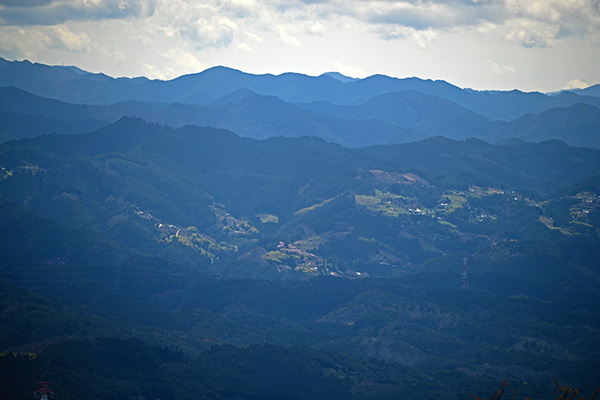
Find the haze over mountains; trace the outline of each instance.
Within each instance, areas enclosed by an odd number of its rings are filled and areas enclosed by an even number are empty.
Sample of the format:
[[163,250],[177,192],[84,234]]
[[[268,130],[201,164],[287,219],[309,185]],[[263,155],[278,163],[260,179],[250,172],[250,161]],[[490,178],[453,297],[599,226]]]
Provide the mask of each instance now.
[[39,381],[53,381],[53,390],[64,398],[125,399],[217,399],[398,399],[464,398],[495,393],[505,379],[514,398],[554,398],[553,378],[562,386],[577,386],[587,395],[600,383],[600,263],[600,101],[595,89],[555,94],[467,91],[445,82],[375,76],[358,81],[332,72],[315,78],[298,74],[254,75],[219,67],[168,82],[108,77],[76,69],[0,60],[0,347],[0,384],[11,398],[29,398]]
[[[404,79],[376,76],[354,81],[332,73],[314,77],[299,74],[267,75],[253,75],[222,67],[216,67],[197,74],[188,75],[169,81],[152,81],[145,78],[113,78],[100,74],[93,74],[69,67],[53,67],[37,64],[3,60],[0,64],[0,86],[17,88],[45,98],[86,105],[78,108],[66,103],[49,102],[7,89],[0,93],[4,125],[3,140],[32,135],[41,128],[43,133],[60,132],[71,133],[88,131],[125,116],[137,116],[149,121],[177,127],[190,124],[228,129],[240,135],[259,139],[279,135],[291,137],[315,136],[350,147],[358,147],[367,145],[404,143],[438,135],[456,139],[475,137],[494,143],[514,138],[532,141],[558,139],[572,145],[600,148],[598,136],[600,98],[593,95],[595,88],[549,95],[538,93],[479,91],[461,89],[446,82],[414,78]],[[30,115],[29,126],[14,134],[13,121],[23,114]],[[590,107],[572,107],[584,103]]]

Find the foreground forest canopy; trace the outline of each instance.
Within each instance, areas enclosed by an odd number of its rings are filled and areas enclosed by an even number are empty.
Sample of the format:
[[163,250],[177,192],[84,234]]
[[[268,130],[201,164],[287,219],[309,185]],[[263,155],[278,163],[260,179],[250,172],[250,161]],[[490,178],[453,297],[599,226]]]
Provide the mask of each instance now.
[[[517,92],[468,92],[446,83],[381,77],[343,82],[326,75],[316,78],[294,75],[256,76],[219,68],[173,81],[119,80],[74,69],[4,61],[0,65],[8,87],[0,88],[1,129],[0,160],[0,367],[7,398],[30,398],[44,380],[60,398],[127,399],[142,396],[149,399],[301,399],[484,398],[494,394],[505,380],[504,396],[556,398],[556,387],[579,387],[579,395],[591,397],[600,382],[600,154],[590,132],[597,133],[595,93],[532,94]],[[536,137],[515,134],[525,121],[535,121]],[[590,139],[590,146],[574,147],[552,136],[557,133],[574,141]],[[511,100],[538,114],[518,115]],[[220,73],[237,80],[219,80]]]

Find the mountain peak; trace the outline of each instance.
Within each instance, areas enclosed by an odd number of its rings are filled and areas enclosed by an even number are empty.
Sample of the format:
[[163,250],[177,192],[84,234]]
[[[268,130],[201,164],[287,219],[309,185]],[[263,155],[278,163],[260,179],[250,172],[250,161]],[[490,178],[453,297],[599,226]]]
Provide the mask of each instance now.
[[240,70],[225,66],[221,65],[217,65],[206,69],[200,73],[222,72],[228,72],[243,73]]
[[344,83],[351,82],[353,82],[359,80],[358,78],[355,78],[344,75],[338,72],[328,72],[321,75],[322,76],[327,76],[340,81]]

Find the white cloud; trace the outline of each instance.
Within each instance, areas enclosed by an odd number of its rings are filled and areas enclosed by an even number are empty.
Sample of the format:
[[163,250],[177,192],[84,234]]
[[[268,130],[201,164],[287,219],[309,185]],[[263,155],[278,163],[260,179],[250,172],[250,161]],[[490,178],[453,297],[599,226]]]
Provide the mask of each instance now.
[[364,78],[368,76],[367,72],[363,69],[354,65],[339,63],[338,61],[335,65],[336,71],[346,76],[354,78]]
[[425,50],[428,48],[431,43],[435,41],[437,34],[433,29],[420,30],[410,27],[400,26],[378,25],[373,30],[377,35],[386,40],[403,39],[409,39],[417,45],[420,49]]
[[59,25],[51,27],[53,35],[54,41],[54,46],[62,47],[69,50],[74,51],[79,51],[79,52],[88,50],[91,44],[91,41],[89,37],[85,32],[78,34],[73,33],[69,28],[64,25]]
[[[411,38],[421,47],[427,47],[426,43],[434,35],[447,30],[466,29],[472,31],[485,32],[493,37],[522,45],[526,47],[538,47],[551,46],[564,37],[576,36],[598,41],[600,28],[600,3],[596,0],[498,0],[494,1],[478,0],[433,0],[429,1],[415,0],[395,1],[377,0],[373,1],[359,0],[351,0],[343,2],[333,0],[312,4],[313,17],[321,16],[331,21],[342,16],[352,18],[366,25],[386,39]],[[413,33],[412,32],[430,32],[424,37]]]
[[174,64],[178,67],[191,71],[201,71],[207,68],[208,66],[200,61],[190,52],[184,50],[179,48],[169,50],[164,55],[169,59],[174,60]]
[[172,70],[168,68],[162,68],[156,65],[152,65],[144,62],[142,64],[142,71],[143,75],[151,79],[158,79],[163,80],[168,79]]
[[28,30],[18,27],[5,27],[0,30],[0,49],[1,49],[12,54],[16,54],[31,58],[35,55],[38,49],[42,47],[50,47],[51,41],[48,35],[43,34],[37,30]]
[[553,24],[547,24],[542,22],[523,19],[515,19],[506,23],[499,29],[505,31],[505,40],[519,44],[525,47],[543,47],[553,45],[555,42],[560,28]]
[[213,19],[208,19],[202,16],[200,16],[195,22],[194,21],[185,33],[188,34],[197,48],[202,48],[211,46],[222,47],[228,46],[231,42],[237,27],[236,23],[226,17],[216,17]]
[[579,79],[575,79],[566,83],[564,87],[561,89],[565,90],[576,89],[581,89],[589,87],[590,85],[584,82]]
[[215,47],[219,48],[228,47],[240,29],[239,25],[246,15],[250,12],[249,7],[253,2],[240,2],[232,1],[220,3],[216,2],[200,2],[180,0],[157,0],[154,14],[144,22],[148,29],[148,34],[163,35],[170,38],[178,38],[188,42],[198,49]]
[[52,25],[61,24],[68,21],[79,21],[138,17],[142,18],[150,16],[154,11],[154,0],[63,0],[45,1],[39,0],[27,1],[25,6],[13,1],[0,0],[5,4],[0,17],[0,25]]
[[34,7],[47,4],[52,2],[56,0],[0,0],[0,7],[2,6],[17,7]]
[[300,41],[291,32],[292,29],[285,25],[279,25],[277,28],[279,32],[279,37],[280,39],[285,45],[295,47],[300,47],[301,45]]
[[493,75],[497,76],[504,75],[513,75],[517,74],[517,70],[513,67],[504,65],[501,65],[493,61],[489,60],[484,60],[484,62],[488,67],[490,74]]
[[13,26],[7,27],[0,27],[0,48],[7,50],[12,50],[31,58],[46,49],[65,50],[73,52],[86,52],[95,46],[88,34],[84,32],[78,33],[74,33],[65,25],[56,25],[54,26],[41,26],[31,27],[27,29]]
[[245,36],[252,40],[252,41],[260,43],[264,41],[262,37],[258,35],[251,32],[244,32]]
[[402,39],[414,40],[419,47],[425,48],[441,31],[455,29],[484,30],[493,36],[529,47],[551,46],[564,37],[577,36],[600,40],[600,3],[596,0],[428,0],[408,0],[400,1],[378,0],[320,0],[267,0],[259,3],[254,0],[209,0],[203,1],[181,0],[0,0],[4,8],[0,17],[0,25],[54,25],[69,21],[134,18],[143,19],[171,37],[182,35],[195,42],[198,48],[214,46],[225,47],[232,43],[234,36],[241,31],[259,32],[273,30],[287,45],[298,46],[302,41],[297,34],[281,33],[278,25],[301,27],[310,33],[323,33],[328,26],[341,24],[344,18],[352,19],[389,40]]
[[164,80],[171,79],[184,73],[197,72],[204,70],[209,67],[202,62],[194,55],[189,51],[179,48],[173,48],[160,55],[161,60],[156,60],[157,62],[152,64],[146,63],[142,63],[143,72],[145,76],[154,79],[160,79]]
[[324,27],[321,23],[317,22],[312,22],[309,26],[309,32],[313,34],[322,34],[324,29]]
[[247,43],[239,43],[236,47],[236,49],[246,52],[251,52],[255,49],[252,46]]

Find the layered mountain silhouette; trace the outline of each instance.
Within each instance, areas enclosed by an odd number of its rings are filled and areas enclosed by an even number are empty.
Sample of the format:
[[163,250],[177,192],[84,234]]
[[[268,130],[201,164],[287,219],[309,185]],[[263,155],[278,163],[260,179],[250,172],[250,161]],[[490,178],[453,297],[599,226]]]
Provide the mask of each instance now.
[[[339,104],[326,100],[296,103],[284,100],[286,88],[271,82],[261,87],[251,80],[259,78],[236,71],[217,68],[198,75],[181,77],[190,80],[198,78],[196,85],[190,81],[186,87],[193,92],[194,84],[202,94],[213,93],[210,104],[195,104],[164,101],[171,99],[164,90],[143,96],[144,100],[135,100],[137,91],[126,90],[128,99],[114,104],[74,104],[35,95],[15,86],[0,88],[0,112],[2,116],[0,139],[4,141],[48,133],[81,133],[90,131],[125,116],[135,116],[149,121],[176,127],[187,125],[209,126],[231,130],[242,136],[260,139],[275,136],[299,137],[314,136],[350,147],[411,142],[433,136],[443,136],[455,139],[475,137],[495,144],[515,137],[529,142],[558,139],[572,145],[599,148],[597,133],[600,128],[595,114],[599,113],[600,97],[582,96],[566,92],[553,96],[515,92],[474,92],[462,90],[446,84],[415,80],[403,86],[417,88],[374,95],[394,87],[396,81],[388,77],[376,76],[372,85],[361,81],[329,82],[327,75],[320,77],[313,86],[313,97],[318,98],[317,87],[323,89],[325,98],[331,98],[327,85],[361,84],[366,87],[362,97],[364,102],[357,104]],[[527,114],[508,122],[488,118],[448,98],[479,96],[475,103],[480,105],[492,99],[505,98],[511,107],[518,107],[521,111],[561,105],[556,108],[548,108],[537,114]],[[77,85],[82,76],[94,75],[68,69],[23,64],[18,64],[26,73],[30,68],[74,79],[64,81],[65,85]],[[206,73],[210,75],[234,74],[245,79],[233,86],[234,79],[225,79],[227,88],[219,86],[220,79],[212,80],[202,76]],[[268,78],[290,87],[290,81],[315,78],[298,75],[291,75],[281,78],[272,76]],[[101,77],[112,85],[141,85],[148,80],[117,80]],[[434,91],[429,89],[437,83],[444,90]],[[279,93],[280,97],[259,92]],[[160,101],[147,101],[154,96]],[[35,79],[27,80],[29,87]],[[85,89],[86,95],[94,93]],[[103,103],[99,100],[90,103]]]
[[399,79],[382,75],[376,75],[360,80],[339,79],[337,75],[326,74],[316,77],[299,74],[287,73],[279,75],[255,75],[224,67],[214,67],[199,73],[187,75],[168,81],[152,80],[145,78],[114,78],[101,74],[86,73],[76,68],[54,67],[35,63],[3,60],[0,64],[0,86],[15,86],[38,95],[79,104],[112,104],[128,100],[189,103],[194,104],[210,104],[219,98],[241,89],[247,89],[259,94],[276,96],[289,103],[327,101],[336,104],[361,104],[375,96],[400,91],[412,90],[446,99],[492,120],[511,120],[527,113],[538,113],[550,108],[565,107],[581,102],[590,102],[598,105],[598,98],[590,99],[585,91],[583,97],[572,93],[568,96],[552,96],[539,93],[526,93],[515,90],[510,92],[494,91],[476,91],[459,88],[444,81],[423,80],[418,78]]

